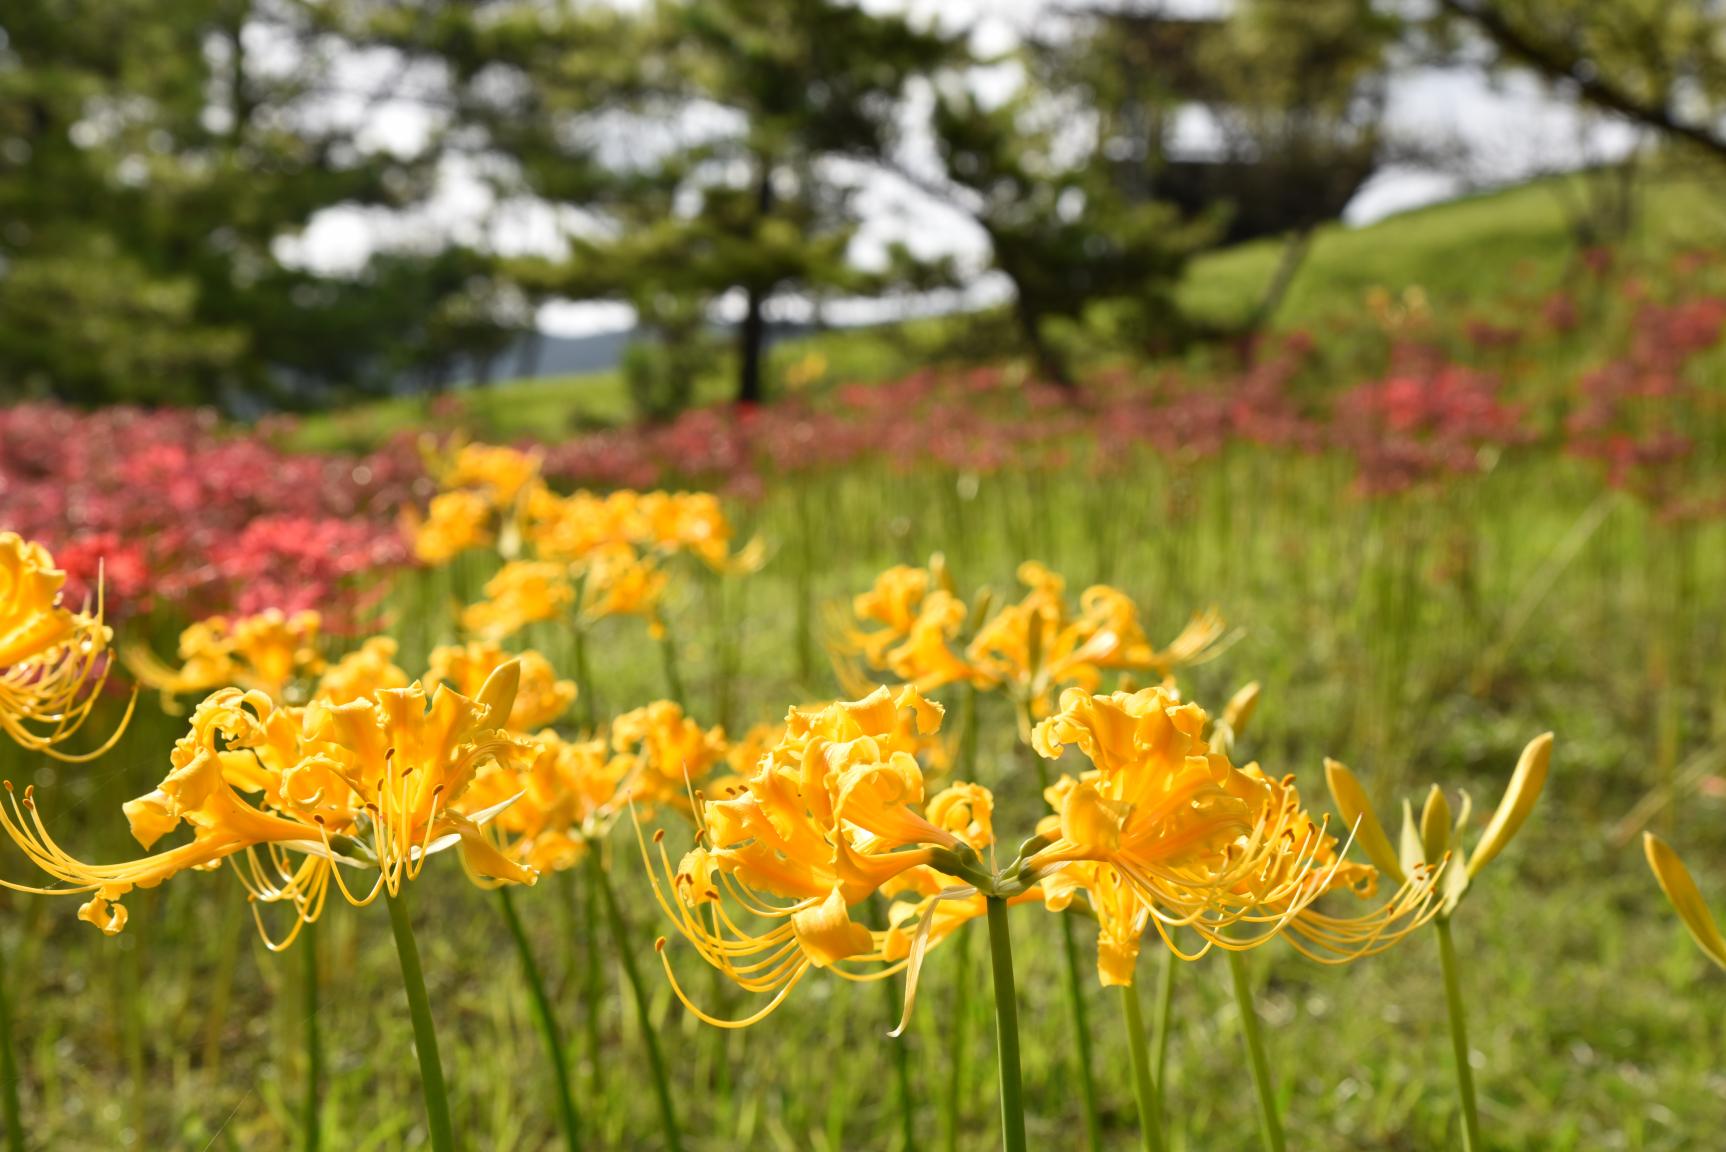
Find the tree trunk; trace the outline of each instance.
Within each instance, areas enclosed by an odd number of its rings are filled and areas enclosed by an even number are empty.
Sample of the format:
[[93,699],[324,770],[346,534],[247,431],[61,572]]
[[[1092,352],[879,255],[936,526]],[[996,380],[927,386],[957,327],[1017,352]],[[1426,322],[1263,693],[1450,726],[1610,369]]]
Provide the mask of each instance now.
[[[762,372],[762,364],[766,333],[763,305],[769,290],[767,286],[753,284],[746,286],[746,311],[738,336],[739,375],[736,403],[751,406],[760,404],[765,400]],[[757,223],[766,218],[773,209],[772,173],[773,167],[770,157],[760,156],[757,160],[759,170],[756,199]]]
[[1256,335],[1267,327],[1275,317],[1310,249],[1312,229],[1303,227],[1288,237],[1273,277],[1264,294],[1248,321],[1246,335]]
[[1031,352],[1038,377],[1070,393],[1077,391],[1077,385],[1066,365],[1045,338],[1041,329],[1039,313],[1025,301],[1023,293],[1017,293],[1014,309],[1023,338]]
[[739,377],[736,401],[741,405],[758,405],[764,401],[761,365],[765,336],[765,325],[762,310],[762,296],[756,289],[750,287],[747,291],[745,315],[739,331],[738,353],[739,357]]

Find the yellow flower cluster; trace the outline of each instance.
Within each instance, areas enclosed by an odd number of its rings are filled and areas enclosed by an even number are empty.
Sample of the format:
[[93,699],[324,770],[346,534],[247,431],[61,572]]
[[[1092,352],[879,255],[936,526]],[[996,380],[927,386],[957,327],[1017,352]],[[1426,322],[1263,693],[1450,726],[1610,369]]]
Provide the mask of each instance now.
[[179,668],[166,664],[145,646],[133,645],[122,649],[121,657],[128,670],[141,684],[160,691],[167,705],[178,695],[207,692],[219,687],[232,686],[263,692],[280,702],[297,682],[311,680],[322,672],[325,664],[318,647],[322,616],[314,611],[301,611],[289,616],[274,608],[254,615],[242,617],[214,616],[190,625],[180,633],[178,648]]
[[88,760],[112,747],[130,716],[130,711],[102,747],[78,756],[62,752],[57,746],[80,730],[90,715],[108,671],[111,631],[104,621],[100,598],[94,609],[73,612],[61,604],[65,576],[46,549],[11,532],[0,532],[0,729],[22,747],[68,760]]
[[[1055,760],[1070,746],[1090,761],[1087,771],[1061,777],[1045,791],[1051,809],[1018,861],[996,867],[993,796],[983,787],[963,781],[930,798],[918,752],[941,724],[942,711],[913,685],[819,707],[797,708],[747,773],[696,804],[697,842],[674,866],[662,843],[649,867],[662,909],[705,961],[768,1002],[742,1021],[719,1021],[690,1003],[662,949],[662,959],[681,1000],[703,1019],[722,1026],[745,1026],[775,1009],[811,968],[830,969],[849,979],[872,979],[920,965],[925,949],[985,911],[988,896],[1066,910],[1081,900],[1099,924],[1098,974],[1105,985],[1131,985],[1142,941],[1153,929],[1175,953],[1194,960],[1213,947],[1241,951],[1285,935],[1303,954],[1338,963],[1380,951],[1439,914],[1443,860],[1397,872],[1398,890],[1364,914],[1345,918],[1318,910],[1328,892],[1373,898],[1379,874],[1371,865],[1349,862],[1337,836],[1305,807],[1293,781],[1231,762],[1229,747],[1256,695],[1240,693],[1219,723],[1167,686],[1103,695],[1072,687],[1032,734],[1037,754]],[[894,900],[882,924],[857,913],[877,893]],[[1180,929],[1190,930],[1197,950],[1182,952]],[[743,926],[752,917],[771,922],[760,932]]]
[[702,728],[672,702],[659,701],[616,718],[607,734],[572,741],[547,728],[531,738],[528,758],[489,765],[473,783],[474,803],[487,807],[507,803],[486,831],[504,856],[540,871],[565,869],[580,861],[589,843],[603,839],[618,816],[633,804],[642,815],[666,807],[687,814],[697,798],[696,784],[726,760],[731,751],[721,728]]
[[[534,883],[536,871],[502,855],[482,829],[496,808],[473,805],[469,787],[484,766],[524,763],[534,750],[500,726],[515,697],[519,668],[512,662],[500,667],[473,698],[440,686],[429,695],[419,683],[337,703],[319,699],[300,707],[285,706],[263,691],[224,687],[200,702],[170,756],[171,769],[155,790],[123,805],[134,835],[147,854],[137,860],[91,865],[62,850],[48,831],[31,788],[19,797],[8,781],[9,808],[0,807],[0,826],[59,887],[44,888],[5,883],[20,891],[88,896],[78,915],[112,935],[125,927],[124,896],[190,869],[211,869],[230,862],[256,903],[291,905],[296,919],[281,948],[321,912],[331,880],[349,901],[361,906],[417,876],[431,854],[455,846],[471,875],[489,882]],[[348,887],[338,866],[375,871],[376,880],[360,893]],[[151,853],[160,841],[185,829],[191,838]]]
[[659,609],[667,583],[664,561],[679,554],[693,555],[715,571],[753,571],[763,559],[759,540],[734,551],[733,530],[717,497],[709,493],[622,490],[606,494],[578,491],[564,496],[553,491],[541,480],[539,456],[508,448],[467,443],[440,470],[443,490],[432,498],[426,513],[405,523],[417,557],[428,564],[445,564],[463,551],[494,546],[506,562],[484,587],[484,599],[463,611],[462,627],[471,633],[497,640],[534,623],[574,613],[579,626],[610,616],[643,616],[655,636],[662,634]]
[[549,660],[532,648],[514,656],[493,642],[481,641],[434,648],[430,655],[426,682],[430,687],[441,683],[464,695],[475,695],[499,668],[513,660],[519,666],[519,685],[513,706],[504,725],[513,732],[523,734],[535,732],[558,721],[575,701],[577,687],[573,681],[559,678]]
[[1039,563],[1025,562],[1016,575],[1026,590],[1021,599],[989,613],[989,596],[982,594],[969,604],[957,595],[939,558],[927,568],[900,566],[882,572],[871,589],[855,598],[852,608],[859,623],[842,628],[838,644],[842,677],[855,684],[860,677],[844,663],[854,659],[928,691],[953,683],[967,683],[986,690],[1003,690],[1034,716],[1046,715],[1055,689],[1070,685],[1094,692],[1109,670],[1166,678],[1175,668],[1203,660],[1214,652],[1225,631],[1221,617],[1213,611],[1196,616],[1173,642],[1159,650],[1146,639],[1134,600],[1115,587],[1100,584],[1084,590],[1075,609],[1066,598],[1064,578]]

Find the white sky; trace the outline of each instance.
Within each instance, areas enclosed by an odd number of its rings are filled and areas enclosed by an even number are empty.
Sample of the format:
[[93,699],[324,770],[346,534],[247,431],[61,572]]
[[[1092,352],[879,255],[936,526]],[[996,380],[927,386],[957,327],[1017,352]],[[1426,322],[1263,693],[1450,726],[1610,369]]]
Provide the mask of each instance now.
[[[1525,78],[1492,84],[1476,73],[1421,71],[1393,79],[1386,120],[1393,136],[1450,148],[1467,159],[1447,172],[1393,169],[1379,173],[1349,204],[1344,221],[1357,225],[1478,187],[1511,182],[1537,174],[1621,157],[1635,144],[1635,132],[1628,125],[1580,111]],[[380,243],[436,243],[446,236],[516,254],[556,249],[561,229],[574,221],[539,202],[497,201],[470,162],[446,162],[438,192],[427,206],[407,215],[339,206],[319,213],[301,235],[281,242],[284,257],[333,272],[358,268]],[[969,217],[896,179],[876,176],[865,182],[859,197],[865,219],[852,253],[863,264],[878,259],[887,244],[898,239],[925,256],[952,255],[968,273],[964,291],[939,300],[829,302],[823,314],[830,323],[850,323],[1002,299],[1007,289],[987,271],[987,241]],[[945,27],[973,26],[973,44],[982,52],[1006,51],[1038,17],[1047,0],[859,0],[869,10],[910,12],[915,19],[936,19]],[[426,111],[411,102],[386,102],[366,108],[357,103],[332,112],[363,118],[367,144],[412,151],[431,126]],[[574,335],[632,326],[633,314],[625,305],[555,301],[540,310],[540,327],[551,334]],[[347,64],[355,91],[369,90],[393,64],[384,58],[359,58]],[[778,301],[778,318],[798,319],[810,312],[806,301]],[[1171,9],[1214,10],[1216,0],[1177,0]],[[984,81],[999,88],[1013,84],[1010,73]]]

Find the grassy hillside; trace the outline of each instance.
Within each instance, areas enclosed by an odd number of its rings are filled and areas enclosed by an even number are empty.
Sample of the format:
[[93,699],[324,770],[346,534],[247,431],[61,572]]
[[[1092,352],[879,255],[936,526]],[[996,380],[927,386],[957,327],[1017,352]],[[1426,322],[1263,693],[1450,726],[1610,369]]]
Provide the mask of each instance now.
[[[1551,286],[1565,276],[1577,249],[1568,216],[1590,177],[1571,176],[1550,179],[1419,209],[1358,229],[1335,225],[1319,230],[1276,318],[1279,326],[1305,326],[1359,305],[1365,293],[1378,285],[1397,290],[1416,284],[1440,307],[1497,295],[1513,285]],[[546,436],[629,419],[630,405],[620,374],[611,372],[517,381],[463,394],[466,423],[493,439]],[[776,370],[816,353],[824,359],[829,379],[882,379],[910,371],[973,319],[953,317],[824,334],[780,345],[772,353]],[[1211,253],[1195,261],[1178,295],[1194,318],[1221,325],[1237,322],[1250,313],[1270,282],[1284,248],[1279,241],[1258,241]],[[1726,238],[1726,206],[1699,181],[1665,177],[1640,185],[1639,224],[1631,248],[1645,254]],[[296,436],[308,450],[360,446],[425,420],[430,406],[425,398],[404,396],[307,418]],[[698,388],[698,402],[721,401],[731,390],[730,357],[719,357]]]

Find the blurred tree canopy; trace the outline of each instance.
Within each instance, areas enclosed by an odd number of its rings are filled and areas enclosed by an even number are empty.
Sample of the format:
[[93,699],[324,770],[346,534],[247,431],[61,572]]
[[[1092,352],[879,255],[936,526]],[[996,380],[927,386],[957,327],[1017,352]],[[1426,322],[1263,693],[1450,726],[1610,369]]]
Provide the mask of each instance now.
[[334,204],[404,209],[430,192],[436,150],[405,157],[363,145],[370,94],[343,91],[343,65],[366,46],[349,36],[342,7],[275,0],[10,0],[0,15],[0,387],[10,393],[44,392],[79,401],[223,402],[236,407],[367,385],[437,357],[452,306],[471,295],[480,261],[451,252],[389,253],[352,276],[322,275],[283,261],[278,244]]
[[1439,0],[1433,18],[1411,17],[1410,27],[1431,34],[1441,46],[1454,43],[1458,26],[1483,38],[1495,54],[1492,64],[1526,68],[1580,96],[1585,101],[1723,160],[1726,154],[1726,7],[1714,0],[1452,0]]
[[[783,292],[870,294],[939,275],[896,250],[883,268],[865,270],[850,255],[860,219],[855,198],[865,172],[884,166],[899,145],[909,84],[962,58],[954,40],[832,0],[663,0],[636,18],[602,7],[503,3],[446,22],[441,52],[452,39],[473,51],[460,59],[464,107],[487,141],[510,157],[520,190],[560,210],[564,254],[513,261],[511,273],[531,296],[616,299],[633,305],[644,327],[681,350],[702,339],[706,318],[723,302],[736,316],[737,400],[761,401],[768,302]],[[665,362],[688,367],[699,360],[680,353]]]
[[[1533,70],[1586,100],[1711,154],[1726,156],[1726,10],[1714,0],[1447,0],[1422,8],[1360,0],[1243,0],[1201,17],[1153,0],[1051,0],[1027,37],[1004,56],[979,59],[967,32],[847,0],[339,0],[9,0],[0,10],[0,395],[222,404],[235,412],[319,402],[363,390],[442,387],[464,366],[482,378],[511,346],[532,350],[539,307],[555,299],[628,303],[664,354],[638,355],[634,375],[653,410],[682,402],[728,324],[741,402],[763,399],[768,320],[776,305],[924,290],[955,282],[948,263],[861,241],[865,193],[894,175],[970,214],[988,239],[992,263],[1015,290],[1009,317],[1042,376],[1070,382],[1077,357],[1100,342],[1154,349],[1197,335],[1177,311],[1174,290],[1190,257],[1207,246],[1269,235],[1286,239],[1285,256],[1250,324],[1271,317],[1308,241],[1390,157],[1383,110],[1392,69],[1434,57]],[[417,244],[383,243],[337,271],[295,260],[296,241],[332,207],[374,211],[378,220],[424,209],[455,172],[487,193],[483,220]],[[503,244],[505,210],[535,219],[536,244]]]

